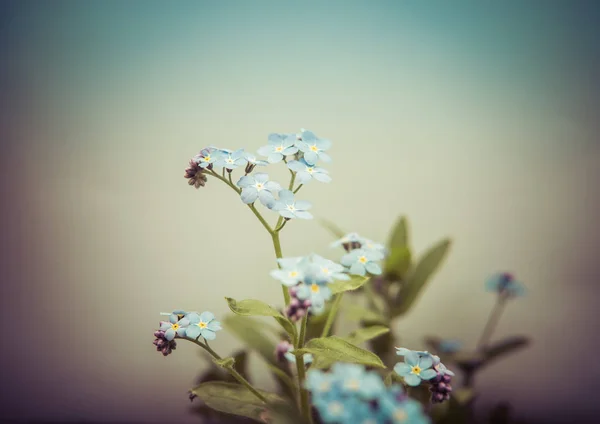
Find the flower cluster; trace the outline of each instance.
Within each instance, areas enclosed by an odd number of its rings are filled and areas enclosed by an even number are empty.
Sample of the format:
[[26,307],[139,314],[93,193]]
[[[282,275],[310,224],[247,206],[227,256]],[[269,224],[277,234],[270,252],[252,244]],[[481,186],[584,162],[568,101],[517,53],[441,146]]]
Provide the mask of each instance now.
[[[292,344],[285,340],[284,340],[277,344],[275,352],[276,359],[280,362],[287,361],[291,363],[296,363],[296,357],[293,353],[294,349]],[[313,362],[313,355],[309,353],[303,355],[304,364],[307,365]]]
[[350,274],[365,276],[368,273],[372,275],[379,275],[383,272],[378,262],[384,258],[386,253],[385,246],[360,236],[356,233],[350,233],[331,244],[331,247],[343,247],[348,253],[342,257],[341,262],[344,266],[349,267]]
[[375,371],[366,371],[363,366],[338,362],[334,364],[330,372],[324,372],[317,370],[308,370],[305,386],[312,394],[312,401],[323,423],[346,423],[350,422],[359,424],[376,423],[408,423],[413,424],[430,423],[429,418],[424,414],[420,403],[407,397],[400,385],[394,385],[390,388],[386,387],[380,376]]
[[[189,180],[189,184],[198,188],[206,184],[207,174],[224,180],[225,172],[231,174],[236,168],[244,168],[244,175],[234,184],[229,175],[230,185],[239,192],[242,202],[246,204],[253,204],[257,199],[267,208],[274,211],[287,220],[296,218],[303,219],[313,219],[313,215],[307,211],[313,206],[310,202],[302,200],[296,200],[294,194],[301,186],[313,179],[322,182],[332,181],[327,170],[317,166],[318,161],[330,162],[331,158],[326,152],[331,146],[331,142],[316,136],[313,132],[303,129],[297,134],[281,134],[273,133],[268,136],[268,145],[260,148],[258,154],[267,157],[266,161],[257,159],[254,154],[247,152],[243,149],[233,150],[210,146],[201,150],[191,161],[185,172],[185,177]],[[279,183],[269,180],[268,174],[260,173],[250,176],[256,166],[265,166],[284,160],[299,185],[293,192],[293,181],[288,189],[283,189]],[[214,170],[221,167],[223,171],[222,177]],[[293,157],[289,162],[287,157]]]
[[346,280],[350,278],[346,273],[346,269],[339,264],[315,254],[304,257],[284,258],[278,260],[280,268],[271,272],[271,276],[279,281],[285,286],[290,287],[290,294],[293,299],[285,313],[294,321],[305,315],[308,309],[314,314],[319,314],[324,310],[325,302],[330,300],[332,294],[328,284],[338,280]]
[[176,346],[175,337],[185,337],[196,340],[201,336],[206,340],[214,340],[216,337],[216,332],[222,329],[219,321],[215,320],[215,315],[207,311],[200,314],[196,312],[187,312],[179,310],[170,313],[162,313],[160,314],[169,316],[169,321],[161,321],[159,330],[154,333],[156,339],[154,343],[158,351],[162,351],[163,355],[168,356]]
[[394,370],[398,375],[402,377],[405,383],[410,386],[418,386],[424,381],[430,384],[431,400],[434,403],[439,403],[449,399],[452,389],[451,384],[451,377],[456,375],[441,362],[439,357],[426,351],[414,351],[404,348],[396,348],[398,356],[404,356],[404,362],[396,363]]

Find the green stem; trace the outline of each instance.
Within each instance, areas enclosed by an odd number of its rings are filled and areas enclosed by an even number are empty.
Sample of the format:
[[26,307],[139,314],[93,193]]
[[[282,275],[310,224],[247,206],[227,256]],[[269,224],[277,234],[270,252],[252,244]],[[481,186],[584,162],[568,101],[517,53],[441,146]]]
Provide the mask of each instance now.
[[303,185],[304,184],[300,184],[293,192],[294,194],[298,192]]
[[482,333],[481,337],[476,348],[481,349],[485,347],[489,341],[497,325],[503,311],[505,305],[506,297],[501,295],[500,295],[490,314],[490,315]]
[[232,175],[231,177],[232,172],[228,172],[228,179],[231,186],[234,186],[234,184],[232,180]]
[[[296,361],[298,384],[300,395],[300,403],[302,412],[306,419],[312,422],[312,417],[309,403],[307,390],[302,386],[306,378],[304,359],[303,355],[300,356],[296,357]],[[303,348],[305,339],[308,316],[306,315],[302,318],[300,332],[295,349]]]
[[334,301],[331,307],[328,317],[321,335],[321,337],[327,337],[335,319],[337,315],[341,300],[343,296],[343,291],[336,296]]
[[256,208],[253,203],[248,205],[248,206],[268,232],[272,235],[273,234],[273,230],[264,218]]
[[274,231],[277,232],[281,231],[288,221],[289,220],[284,220],[282,224],[277,227]]
[[[275,231],[271,231],[270,234],[271,234],[274,248],[277,259],[281,259],[283,257],[280,243],[279,232]],[[289,292],[286,286],[281,285],[285,303],[286,306],[288,306],[290,302],[290,297]],[[278,262],[278,266],[281,267]]]
[[[268,400],[259,392],[240,374],[232,367],[225,367],[228,371],[237,381],[243,385],[260,400],[265,403],[268,403]],[[217,360],[223,359],[208,345],[208,342],[204,343],[198,340],[186,337],[185,340],[191,341],[201,347],[208,352],[211,356]]]

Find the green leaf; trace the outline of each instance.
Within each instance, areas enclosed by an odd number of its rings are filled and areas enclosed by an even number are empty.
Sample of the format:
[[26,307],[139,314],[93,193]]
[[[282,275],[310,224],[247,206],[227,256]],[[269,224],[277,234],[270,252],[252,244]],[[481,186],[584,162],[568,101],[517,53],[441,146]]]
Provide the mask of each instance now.
[[463,406],[467,405],[474,400],[475,396],[474,390],[467,388],[460,388],[452,392],[452,397],[459,405]]
[[213,358],[213,362],[218,366],[224,368],[232,368],[235,363],[235,359],[232,357],[228,357],[217,360]]
[[369,321],[375,323],[386,323],[385,317],[380,313],[358,305],[352,304],[346,304],[342,310],[345,317],[350,320],[357,321]]
[[271,370],[271,372],[281,379],[282,383],[283,381],[292,393],[296,391],[296,387],[294,382],[291,377],[280,368],[271,364],[267,364],[269,369]]
[[319,223],[324,227],[330,231],[336,238],[342,238],[346,233],[341,229],[334,223],[328,220],[324,219],[319,219]]
[[398,247],[390,248],[390,253],[384,264],[384,275],[389,279],[393,281],[396,280],[403,280],[405,277],[411,265],[411,259],[412,257],[410,249],[406,246],[402,246]]
[[226,300],[231,311],[238,315],[245,316],[261,316],[274,317],[278,323],[282,326],[287,333],[291,335],[295,335],[296,330],[294,325],[276,309],[265,303],[259,300],[250,299],[239,301],[239,302],[234,299],[226,297]]
[[346,337],[344,339],[353,344],[358,345],[365,342],[378,337],[389,332],[391,330],[387,327],[382,325],[375,325],[370,327],[360,328],[356,330],[351,333]]
[[[251,418],[256,420],[260,420],[261,415],[268,407],[245,387],[239,384],[215,381],[201,384],[190,391],[196,395],[210,408],[220,412]],[[280,403],[284,402],[282,398],[276,394],[258,390],[261,395],[265,396],[270,403]]]
[[311,364],[311,368],[316,369],[325,369],[329,368],[336,362],[335,360],[328,357],[322,356],[317,356],[313,361]]
[[528,346],[530,343],[530,338],[523,336],[514,336],[505,339],[501,341],[488,346],[484,351],[484,361],[487,363],[497,359],[502,356],[506,355]]
[[333,294],[349,291],[356,290],[364,285],[369,279],[368,277],[356,276],[351,276],[350,280],[342,281],[337,281],[330,284],[328,286]]
[[390,251],[398,247],[409,247],[409,232],[407,218],[403,216],[397,219],[397,221],[391,233],[390,237],[388,241],[388,247]]
[[438,269],[448,253],[451,243],[450,239],[444,239],[432,248],[428,250],[414,268],[409,272],[403,285],[399,291],[396,300],[396,306],[393,311],[395,316],[403,315],[409,310],[426,284]]
[[381,368],[386,367],[378,356],[371,352],[354,345],[343,339],[336,336],[312,339],[301,349],[293,351],[298,356],[306,353],[310,353],[317,357],[321,356],[335,361],[361,364]]

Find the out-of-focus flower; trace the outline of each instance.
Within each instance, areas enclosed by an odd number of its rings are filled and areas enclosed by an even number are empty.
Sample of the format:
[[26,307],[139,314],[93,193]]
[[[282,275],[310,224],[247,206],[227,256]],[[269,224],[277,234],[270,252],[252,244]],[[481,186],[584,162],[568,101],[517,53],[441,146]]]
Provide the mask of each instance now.
[[350,273],[352,274],[364,276],[368,272],[373,275],[378,275],[382,273],[382,270],[380,266],[376,261],[383,259],[383,255],[381,252],[374,250],[367,250],[362,248],[353,250],[342,257],[341,262],[344,266],[350,267]]
[[310,314],[311,304],[311,300],[308,298],[303,300],[299,299],[297,295],[298,291],[298,286],[294,286],[289,289],[290,299],[290,304],[286,307],[285,314],[291,321],[295,322],[300,320],[305,316]]
[[438,347],[440,352],[448,354],[452,354],[457,352],[461,350],[463,344],[460,340],[456,340],[444,339],[446,340],[441,340]]
[[271,271],[271,276],[279,281],[284,285],[290,287],[294,286],[300,282],[305,278],[305,272],[307,268],[308,261],[308,257],[298,257],[294,258],[285,258],[277,259],[281,269]]
[[331,178],[328,174],[328,171],[322,168],[313,165],[308,163],[303,159],[288,162],[287,166],[291,170],[297,173],[296,177],[298,182],[301,184],[305,184],[313,178],[318,181],[327,183],[331,182]]
[[356,233],[349,233],[344,236],[340,239],[334,242],[330,246],[333,248],[342,246],[348,253],[349,251],[361,248],[361,242],[362,238]]
[[272,207],[275,201],[273,194],[273,192],[278,192],[281,190],[281,186],[277,183],[269,180],[269,176],[264,173],[258,173],[253,176],[242,176],[236,184],[242,189],[241,196],[242,201],[246,204],[250,204],[259,199],[263,206]]
[[309,201],[296,201],[293,193],[289,190],[281,190],[279,193],[279,199],[273,203],[271,209],[277,212],[286,219],[298,218],[305,219],[312,219],[313,217],[311,213],[306,211],[312,207],[312,205]]
[[524,296],[526,291],[524,285],[520,282],[514,279],[514,275],[504,272],[493,274],[487,281],[485,285],[487,290],[497,292],[499,295],[507,297],[517,297]]
[[310,260],[310,264],[307,268],[306,277],[304,281],[309,284],[315,283],[320,284],[330,283],[336,280],[342,280],[346,281],[351,278],[345,272],[345,268],[341,265],[335,262],[315,254],[309,256]]
[[316,316],[324,311],[325,302],[330,300],[332,295],[331,289],[323,284],[318,284],[314,283],[310,284],[300,283],[299,285],[293,288],[297,289],[296,294],[297,298],[302,301],[310,300],[311,306],[311,313],[312,311]]

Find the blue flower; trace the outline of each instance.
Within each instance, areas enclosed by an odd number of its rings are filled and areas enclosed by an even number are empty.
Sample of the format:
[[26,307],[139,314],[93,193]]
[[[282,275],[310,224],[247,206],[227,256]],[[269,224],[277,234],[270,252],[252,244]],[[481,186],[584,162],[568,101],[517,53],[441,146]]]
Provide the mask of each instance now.
[[268,174],[263,173],[258,173],[253,176],[242,176],[236,184],[242,189],[241,196],[242,201],[246,204],[254,203],[258,198],[262,204],[268,207],[272,207],[275,201],[273,194],[273,192],[278,192],[281,190],[281,186],[277,183],[269,180]]
[[372,372],[367,372],[363,366],[353,364],[337,362],[332,367],[332,372],[341,383],[341,391],[348,394],[355,394],[366,400],[371,400],[375,399],[385,391],[385,386],[380,376]]
[[427,356],[431,358],[434,366],[438,365],[440,363],[440,359],[439,356],[435,355],[432,354],[427,351],[414,351],[404,348],[396,348],[396,354],[400,356],[405,356],[410,353],[412,352],[417,353],[420,357],[424,357]]
[[285,218],[290,219],[294,218],[309,219],[313,218],[312,214],[306,211],[312,207],[311,203],[307,201],[296,201],[294,198],[294,194],[289,190],[281,190],[279,193],[279,200],[274,202],[271,209],[277,212]]
[[463,344],[460,340],[456,340],[444,339],[446,340],[441,340],[439,343],[439,348],[440,352],[448,354],[452,354],[457,352],[461,350]]
[[429,418],[423,414],[422,406],[418,401],[411,399],[404,400],[406,401],[393,404],[387,404],[387,414],[392,423],[405,424],[426,424],[430,423]]
[[[296,356],[293,354],[294,348],[291,346],[288,351],[284,354],[284,357],[290,362],[295,364],[296,362]],[[312,363],[313,359],[313,355],[309,353],[307,353],[303,355],[304,364],[307,365]]]
[[274,134],[269,134],[268,141],[269,145],[259,148],[258,153],[263,156],[267,156],[268,163],[276,163],[281,161],[285,156],[294,154],[299,150],[295,145],[297,140],[295,135],[291,134]]
[[305,130],[301,135],[301,141],[297,142],[299,150],[303,152],[305,161],[310,164],[316,164],[319,159],[325,162],[330,162],[331,160],[330,156],[324,152],[331,147],[331,141],[323,139],[319,139],[313,132]]
[[201,168],[205,168],[215,162],[220,155],[219,151],[212,147],[208,147],[201,150],[199,154],[194,157],[194,159],[198,164]]
[[325,397],[325,395],[333,394],[337,389],[336,382],[336,378],[333,374],[311,369],[307,373],[306,379],[304,384],[306,389],[313,393],[313,396],[317,395],[320,397]]
[[311,312],[317,315],[323,312],[325,304],[325,302],[331,300],[332,292],[326,285],[316,284],[317,283],[307,284],[302,283],[297,286],[296,296],[300,300],[305,300],[307,299],[311,301]]
[[164,336],[166,340],[170,341],[174,339],[176,335],[182,337],[186,334],[186,328],[188,324],[185,318],[179,318],[180,315],[176,313],[180,311],[176,311],[169,315],[169,322],[164,321],[160,323],[160,330],[165,332]]
[[233,152],[229,150],[225,150],[221,149],[222,153],[217,159],[214,163],[214,165],[219,167],[223,167],[230,170],[246,165],[247,161],[243,148]]
[[215,332],[222,329],[220,322],[215,320],[215,315],[207,311],[201,314],[193,313],[188,314],[183,320],[187,327],[185,335],[190,338],[196,339],[200,336],[207,340],[214,340],[216,336]]
[[429,380],[437,376],[436,371],[431,368],[434,362],[432,357],[428,355],[426,356],[420,356],[417,352],[411,351],[404,355],[404,362],[395,364],[394,371],[403,378],[406,383],[411,386],[417,386],[424,380]]
[[309,259],[305,257],[297,257],[295,258],[285,258],[277,259],[281,269],[271,271],[271,276],[279,281],[284,285],[289,287],[294,286],[303,280],[305,276],[305,270]]
[[360,248],[362,249],[356,249],[343,256],[341,260],[342,265],[350,267],[350,273],[352,274],[364,276],[368,272],[373,275],[378,275],[382,273],[382,268],[374,261],[379,261],[384,257],[381,252],[374,250],[368,250]]
[[336,280],[349,280],[350,278],[345,272],[345,268],[339,264],[315,254],[311,254],[310,257],[311,264],[307,273],[307,278],[305,282],[310,283],[316,282],[318,284],[330,283]]
[[313,165],[308,163],[303,159],[297,160],[299,161],[294,160],[289,162],[287,166],[291,170],[297,173],[296,175],[297,181],[301,184],[305,184],[313,178],[318,181],[327,183],[331,182],[331,178],[328,174],[328,171],[322,168],[316,167]]
[[444,364],[440,362],[436,365],[434,365],[434,368],[440,375],[445,376],[443,375],[455,376],[455,373],[448,369]]
[[493,291],[498,293],[503,296],[510,297],[519,297],[525,295],[525,288],[523,284],[515,280],[512,274],[503,272],[504,273],[497,273],[490,277],[486,282],[486,289],[489,291]]
[[384,254],[385,254],[387,250],[385,246],[384,245],[365,238],[361,237],[359,241],[361,245],[361,248],[368,250],[373,250],[378,251]]
[[268,162],[263,160],[259,160],[252,154],[246,151],[245,156],[245,157],[248,163],[255,166],[267,166]]

